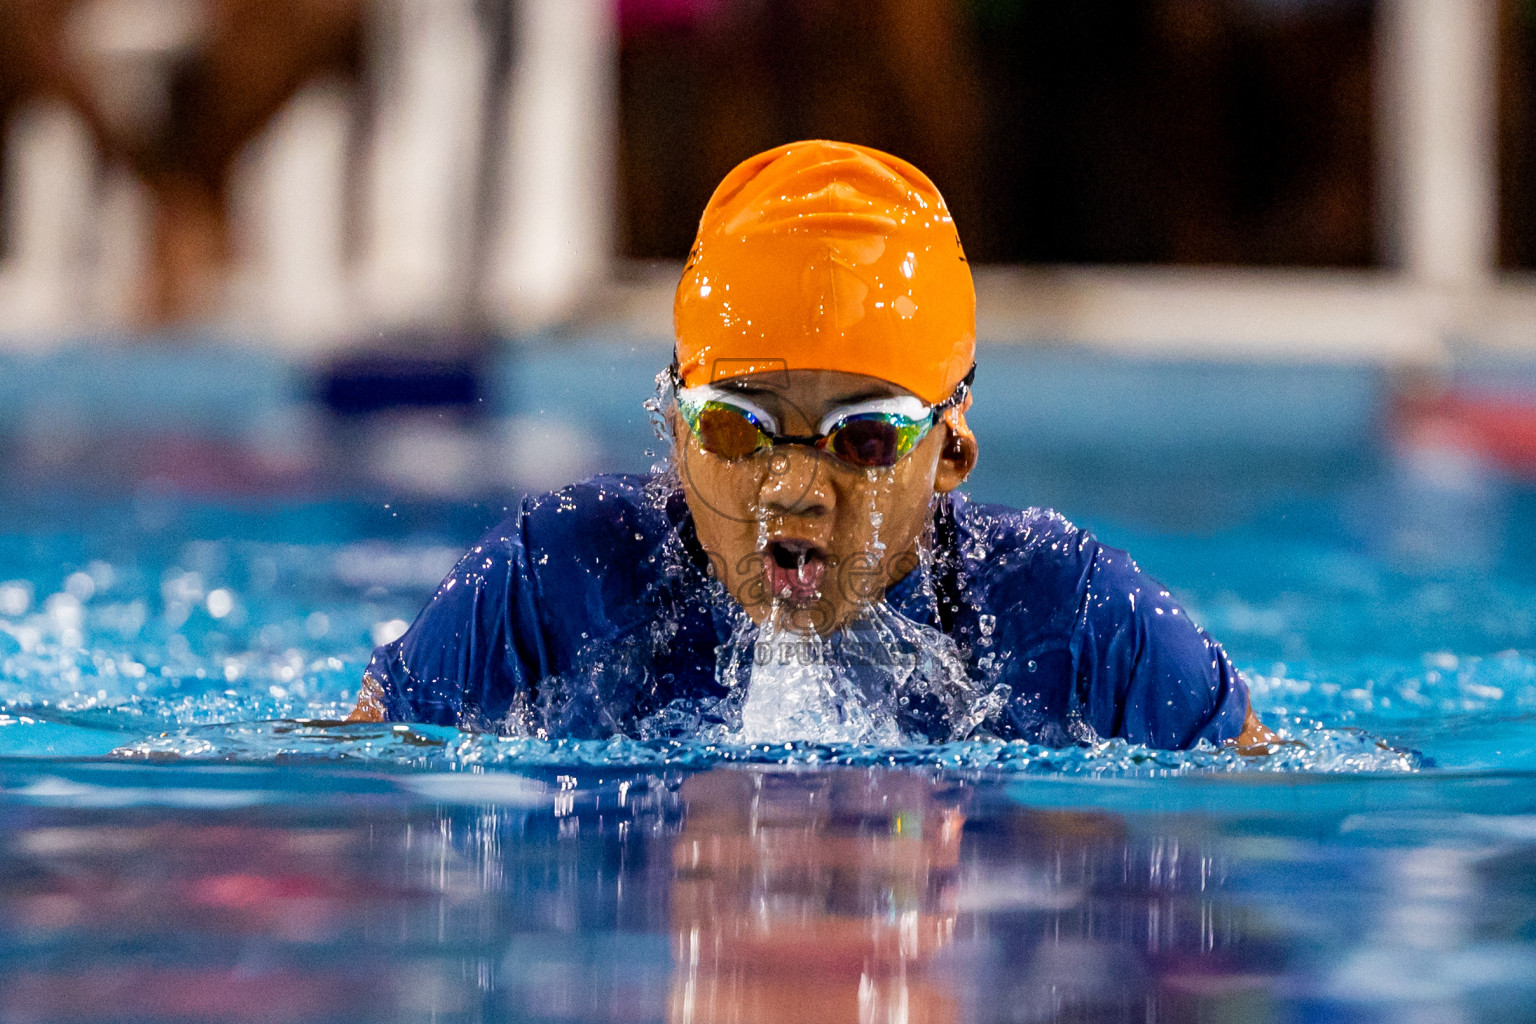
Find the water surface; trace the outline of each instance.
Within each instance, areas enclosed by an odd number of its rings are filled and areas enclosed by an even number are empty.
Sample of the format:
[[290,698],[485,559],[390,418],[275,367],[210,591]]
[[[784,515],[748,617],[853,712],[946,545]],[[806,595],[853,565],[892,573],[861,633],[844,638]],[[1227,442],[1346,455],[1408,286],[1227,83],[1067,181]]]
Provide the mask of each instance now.
[[[1249,401],[1211,415],[1219,444],[1178,418],[1133,440],[1071,432],[1071,412],[1087,393],[1102,413],[1159,382],[1135,372],[1119,390],[1047,361],[1031,369],[1035,404],[1004,416],[979,388],[976,424],[986,445],[973,491],[982,499],[1052,503],[1138,556],[1230,650],[1266,720],[1295,742],[1267,759],[1210,749],[1170,754],[1111,742],[1059,750],[986,741],[930,746],[528,741],[416,726],[340,725],[373,646],[398,634],[462,550],[500,517],[514,489],[414,498],[390,488],[310,484],[273,496],[193,495],[175,475],[93,488],[63,478],[43,487],[40,455],[10,467],[33,485],[3,498],[0,566],[0,1019],[28,1021],[638,1020],[1119,1021],[1515,1021],[1536,1019],[1536,560],[1528,490],[1453,452],[1395,452],[1360,433],[1368,404],[1354,376],[1259,376]],[[1162,389],[1194,409],[1210,380],[1179,378]]]

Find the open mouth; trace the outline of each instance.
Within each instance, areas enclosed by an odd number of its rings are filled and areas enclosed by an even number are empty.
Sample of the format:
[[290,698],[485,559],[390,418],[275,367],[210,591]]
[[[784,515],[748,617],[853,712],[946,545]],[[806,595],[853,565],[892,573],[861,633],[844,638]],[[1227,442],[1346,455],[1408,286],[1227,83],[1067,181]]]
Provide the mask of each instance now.
[[792,538],[780,538],[769,542],[764,550],[767,556],[766,571],[770,592],[775,598],[786,599],[795,603],[808,603],[819,599],[827,562],[826,551],[809,542]]

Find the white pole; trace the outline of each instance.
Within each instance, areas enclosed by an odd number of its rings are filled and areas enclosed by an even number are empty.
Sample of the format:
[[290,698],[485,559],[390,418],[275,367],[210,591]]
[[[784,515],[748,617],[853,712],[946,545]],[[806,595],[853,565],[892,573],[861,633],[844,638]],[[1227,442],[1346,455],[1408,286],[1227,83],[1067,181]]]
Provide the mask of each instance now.
[[365,254],[361,271],[362,305],[366,318],[381,326],[433,323],[459,315],[472,252],[485,72],[485,44],[474,13],[474,0],[375,0],[375,24],[393,27],[377,40],[379,104],[372,144]]
[[333,344],[347,325],[347,299],[343,247],[348,134],[353,96],[338,82],[323,79],[304,88],[282,110],[245,155],[239,198],[242,208],[236,220],[247,292],[242,303],[250,321],[296,354],[313,352]]
[[613,256],[614,177],[617,160],[616,125],[617,21],[615,0],[521,0],[515,22],[515,46],[497,227],[485,280],[489,317],[516,330],[534,330],[570,315],[587,289],[608,276]]
[[61,103],[46,101],[30,104],[17,114],[8,131],[5,208],[11,227],[12,256],[0,267],[0,329],[14,343],[35,347],[56,342],[61,334],[84,326],[88,295],[88,251],[95,192],[96,157],[86,126],[74,111]]
[[1378,0],[1379,141],[1382,160],[1382,214],[1384,255],[1422,285],[1468,292],[1488,285],[1495,269],[1497,218],[1496,119],[1497,0]]

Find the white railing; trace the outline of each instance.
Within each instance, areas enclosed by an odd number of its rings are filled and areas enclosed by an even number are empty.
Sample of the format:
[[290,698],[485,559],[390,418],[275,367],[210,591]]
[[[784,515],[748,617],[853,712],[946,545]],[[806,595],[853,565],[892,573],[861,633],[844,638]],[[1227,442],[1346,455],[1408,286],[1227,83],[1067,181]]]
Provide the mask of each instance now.
[[[339,83],[317,83],[305,91],[250,150],[235,220],[242,255],[218,326],[312,354],[398,326],[480,322],[520,332],[566,321],[577,312],[629,333],[668,335],[673,272],[621,273],[612,257],[617,43],[613,0],[520,0],[513,26],[514,61],[509,88],[498,94],[484,72],[487,46],[470,0],[375,0],[374,50],[390,76],[376,85],[377,117],[363,169],[348,165],[345,142],[354,101]],[[1154,354],[1434,362],[1463,344],[1536,351],[1536,278],[1497,272],[1496,61],[1497,0],[1377,0],[1378,222],[1383,270],[1355,271],[1098,267],[982,268],[978,273],[981,334],[992,341],[1067,343]],[[146,245],[144,200],[121,175],[101,175],[66,107],[41,108],[13,123],[8,203],[16,252],[0,270],[0,346],[37,346],[84,332],[120,330],[134,322],[132,273]],[[365,180],[359,250],[349,259],[340,242],[349,181]]]

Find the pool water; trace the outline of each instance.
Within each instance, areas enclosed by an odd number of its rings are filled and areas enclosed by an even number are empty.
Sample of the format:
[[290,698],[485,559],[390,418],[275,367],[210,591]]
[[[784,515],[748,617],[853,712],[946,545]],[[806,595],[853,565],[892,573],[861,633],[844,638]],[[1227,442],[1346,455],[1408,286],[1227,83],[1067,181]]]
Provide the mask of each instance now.
[[[362,461],[358,440],[396,427],[335,431],[298,484],[263,495],[195,486],[165,471],[95,487],[53,472],[15,428],[8,472],[29,484],[0,500],[0,1020],[1073,1021],[1536,1021],[1536,560],[1528,490],[1456,449],[1393,447],[1377,428],[1380,381],[1361,370],[1192,371],[1129,365],[1110,372],[1049,354],[995,365],[996,395],[1024,380],[1035,402],[1005,410],[980,390],[974,422],[986,448],[971,492],[982,499],[1056,504],[1170,585],[1249,677],[1257,710],[1292,743],[1266,759],[1211,749],[1169,754],[1112,742],[1065,750],[985,742],[926,747],[534,742],[417,726],[340,725],[373,645],[399,633],[461,551],[515,499],[510,483],[433,495],[329,469]],[[612,425],[605,450],[548,417],[569,404],[548,364],[523,354],[496,420],[461,430],[468,437],[532,431],[618,469],[643,464],[643,382],[626,384],[652,352],[597,372],[591,420]],[[1113,431],[1115,409],[1160,397],[1163,430]],[[234,405],[231,416],[291,424],[295,414]],[[1228,404],[1206,423],[1204,394],[1218,384]]]

